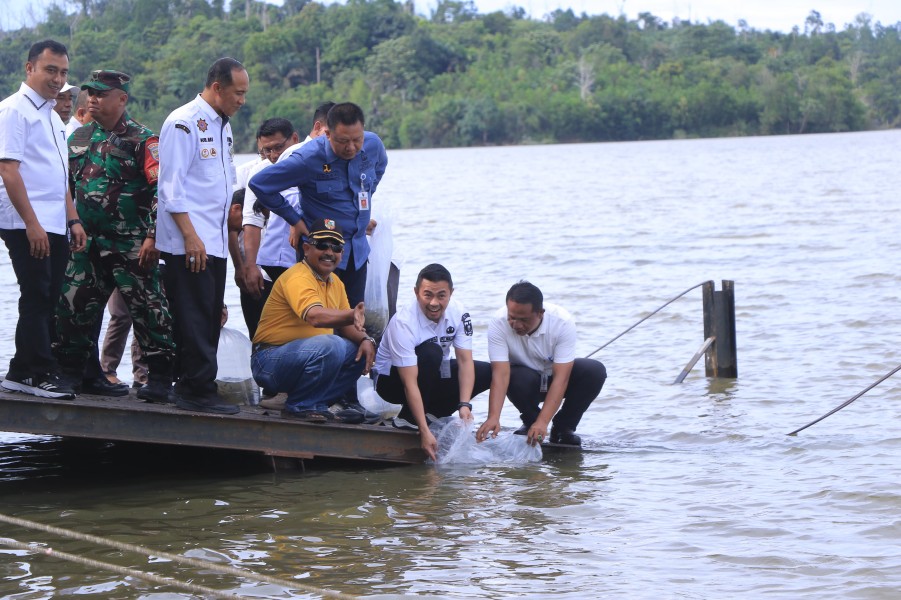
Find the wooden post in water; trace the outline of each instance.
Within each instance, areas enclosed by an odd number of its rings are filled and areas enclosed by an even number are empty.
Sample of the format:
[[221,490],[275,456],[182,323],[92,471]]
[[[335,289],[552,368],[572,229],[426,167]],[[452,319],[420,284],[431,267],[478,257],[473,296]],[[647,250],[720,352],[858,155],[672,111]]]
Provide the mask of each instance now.
[[722,291],[715,291],[713,281],[706,282],[703,286],[703,306],[704,336],[705,340],[711,337],[715,338],[713,345],[707,349],[705,356],[705,373],[707,377],[737,378],[737,352],[735,326],[734,282],[729,280],[722,280]]

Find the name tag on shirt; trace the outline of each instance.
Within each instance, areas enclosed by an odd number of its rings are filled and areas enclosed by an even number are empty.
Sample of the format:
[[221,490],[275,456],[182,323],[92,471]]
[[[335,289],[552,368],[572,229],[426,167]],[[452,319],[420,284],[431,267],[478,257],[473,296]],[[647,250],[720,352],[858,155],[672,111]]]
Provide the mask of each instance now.
[[359,211],[368,211],[370,208],[370,201],[369,192],[364,190],[360,192],[358,196],[359,202]]

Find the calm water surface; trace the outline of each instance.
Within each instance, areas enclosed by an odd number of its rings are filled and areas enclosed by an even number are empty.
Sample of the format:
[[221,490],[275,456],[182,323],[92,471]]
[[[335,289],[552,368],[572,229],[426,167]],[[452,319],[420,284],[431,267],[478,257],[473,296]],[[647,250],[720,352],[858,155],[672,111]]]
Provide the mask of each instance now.
[[[890,379],[841,412],[795,437],[784,435],[845,401],[901,363],[901,341],[898,147],[901,131],[843,135],[390,152],[390,166],[374,203],[392,208],[397,257],[403,261],[401,300],[410,297],[415,273],[428,262],[443,262],[455,276],[456,293],[473,314],[477,325],[476,357],[486,359],[485,321],[514,281],[527,277],[577,316],[581,352],[586,355],[680,292],[705,280],[735,280],[739,379],[707,380],[700,365],[681,386],[671,382],[703,341],[701,290],[694,290],[598,354],[611,373],[607,385],[582,422],[584,452],[550,456],[530,466],[360,468],[344,465],[301,473],[262,474],[245,456],[0,434],[0,504],[4,513],[171,552],[207,559],[358,596],[628,598],[896,598],[901,587],[901,432],[898,403],[901,379]],[[70,595],[103,598],[187,598],[187,594],[55,560],[0,548],[0,595],[24,599]],[[258,598],[304,598],[316,595],[197,570],[2,525],[0,535],[50,544],[58,549]],[[0,258],[0,327],[12,338],[17,292],[4,248]],[[230,287],[231,325],[243,330],[236,291]],[[5,368],[13,348],[0,343],[0,365]],[[515,428],[518,419],[508,405],[502,423]],[[474,410],[480,421],[488,412],[483,398]]]

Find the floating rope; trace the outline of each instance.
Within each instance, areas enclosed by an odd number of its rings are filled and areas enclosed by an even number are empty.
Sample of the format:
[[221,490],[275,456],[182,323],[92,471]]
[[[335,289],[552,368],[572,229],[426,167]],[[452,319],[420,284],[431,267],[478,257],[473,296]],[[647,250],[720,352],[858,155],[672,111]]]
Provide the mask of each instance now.
[[[234,576],[276,585],[291,589],[298,589],[326,597],[348,599],[353,599],[353,596],[308,585],[240,569],[229,565],[222,565],[212,562],[149,549],[136,545],[64,529],[10,516],[0,513],[0,521],[25,528],[37,530],[73,539],[90,542],[151,557],[157,557],[202,569],[207,569]],[[28,549],[34,549],[34,551],[69,560],[74,555],[67,555],[42,546],[30,545]],[[142,573],[160,579],[166,585],[192,585],[152,574]],[[109,565],[114,570],[125,569],[137,578],[139,572],[114,565]],[[223,598],[239,598],[241,597],[211,590]],[[82,560],[91,560],[78,557],[73,557]],[[5,538],[0,538],[5,543]],[[105,563],[97,563],[98,566]]]
[[184,582],[166,577],[84,557],[54,550],[43,545],[22,543],[10,538],[0,538],[0,544],[7,546],[77,563],[95,568],[104,569],[116,572],[122,575],[132,577],[161,585],[174,587],[206,597],[229,599],[239,599],[243,597],[195,584]]
[[837,407],[815,420],[802,427],[791,432],[786,435],[793,436],[830,416],[847,406],[884,381],[893,375],[901,369],[901,365],[900,365],[891,371],[859,393]]
[[658,312],[676,300],[680,298],[689,292],[709,282],[705,281],[691,287],[687,289],[658,308],[650,313],[630,327],[590,353],[585,358],[589,358],[627,333]]

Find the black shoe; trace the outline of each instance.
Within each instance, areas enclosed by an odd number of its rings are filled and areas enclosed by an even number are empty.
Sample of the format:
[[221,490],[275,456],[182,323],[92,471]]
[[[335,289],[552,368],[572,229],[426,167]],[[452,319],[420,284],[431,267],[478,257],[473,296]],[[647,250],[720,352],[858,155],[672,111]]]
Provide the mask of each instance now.
[[556,444],[567,445],[581,447],[581,438],[571,430],[565,430],[567,429],[560,430],[553,428],[550,435],[550,442]]
[[175,403],[178,409],[199,412],[230,415],[239,413],[240,409],[238,405],[224,403],[218,395],[214,394],[203,396],[199,396],[191,394],[180,393],[175,395]]
[[[370,424],[378,423],[381,419],[381,415],[368,410],[358,402],[346,401],[341,400],[330,407],[330,411],[336,415],[343,414],[348,420],[338,421],[353,424],[365,423]],[[357,413],[359,417],[351,415],[351,413]]]
[[137,393],[137,398],[145,401],[151,403],[170,404],[174,404],[174,400],[170,395],[172,388],[170,383],[164,380],[152,380],[140,387]]
[[9,372],[0,386],[9,391],[15,391],[46,398],[71,400],[75,398],[76,392],[70,384],[55,373],[50,373],[34,376]]
[[130,393],[127,384],[115,384],[111,382],[104,376],[100,376],[92,379],[86,379],[82,381],[81,389],[81,393],[93,395],[116,397],[126,396]]
[[286,407],[281,411],[281,417],[291,419],[320,424],[332,421],[335,417],[328,411],[322,411],[306,409],[299,410]]
[[514,432],[515,435],[527,435],[530,427],[530,425],[523,424],[516,430]]

